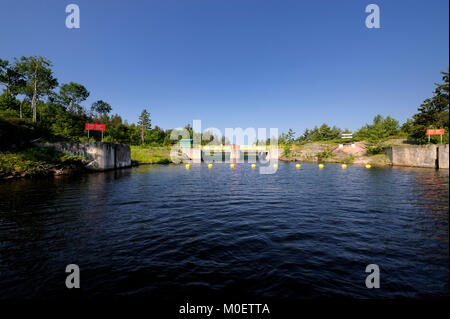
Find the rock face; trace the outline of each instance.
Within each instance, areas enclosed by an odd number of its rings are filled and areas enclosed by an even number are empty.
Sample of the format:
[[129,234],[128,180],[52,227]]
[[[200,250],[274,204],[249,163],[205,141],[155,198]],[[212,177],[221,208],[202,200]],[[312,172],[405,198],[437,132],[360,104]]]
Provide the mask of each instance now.
[[393,165],[404,166],[449,169],[449,144],[445,145],[424,145],[398,146],[388,147],[384,149],[386,154],[389,156]]
[[44,147],[51,147],[59,151],[72,155],[84,156],[86,158],[87,162],[86,168],[92,170],[101,171],[122,168],[131,166],[131,151],[129,145],[97,142],[91,143],[67,142],[60,142],[56,143],[36,143],[36,145]]
[[[353,146],[349,143],[342,146],[317,143],[311,143],[303,145],[299,147],[294,147],[291,154],[289,158],[282,157],[281,159],[287,161],[317,161],[319,160],[327,162],[344,162],[351,157],[353,157],[355,163],[360,160],[357,158],[368,154],[364,142],[355,142]],[[319,159],[318,156],[321,153],[329,153],[331,156],[328,158]],[[280,154],[282,154],[284,150],[280,150]]]

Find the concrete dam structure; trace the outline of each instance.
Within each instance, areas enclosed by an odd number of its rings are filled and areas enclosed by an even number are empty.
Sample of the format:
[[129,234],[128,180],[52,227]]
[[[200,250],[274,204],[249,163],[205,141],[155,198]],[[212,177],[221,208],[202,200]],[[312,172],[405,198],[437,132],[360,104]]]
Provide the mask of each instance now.
[[58,151],[72,155],[84,156],[86,158],[87,162],[86,168],[95,171],[102,171],[123,168],[131,166],[131,151],[129,145],[97,142],[88,143],[74,142],[63,142],[51,143],[45,142],[47,143],[36,143],[35,145],[43,147],[50,147],[55,149]]
[[251,162],[259,160],[271,161],[272,160],[278,160],[279,152],[277,148],[259,147],[258,146],[243,148],[234,148],[231,146],[224,146],[218,147],[205,146],[201,147],[182,147],[179,151],[179,155],[184,158],[183,162],[199,163],[203,161],[206,162],[213,162],[217,161],[222,162],[239,163],[247,161]]
[[449,169],[449,144],[441,144],[439,145],[419,145],[397,146],[388,147],[384,148],[385,153],[388,155],[393,165],[398,166],[421,167],[426,168]]

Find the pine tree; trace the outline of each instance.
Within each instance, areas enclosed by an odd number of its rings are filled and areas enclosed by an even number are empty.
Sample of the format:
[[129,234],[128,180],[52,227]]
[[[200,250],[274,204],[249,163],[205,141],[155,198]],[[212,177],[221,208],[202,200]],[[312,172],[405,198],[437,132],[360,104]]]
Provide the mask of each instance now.
[[141,134],[141,140],[143,146],[145,142],[145,133],[149,128],[150,130],[151,124],[150,114],[145,108],[141,113],[140,117],[139,118],[138,124],[140,128]]

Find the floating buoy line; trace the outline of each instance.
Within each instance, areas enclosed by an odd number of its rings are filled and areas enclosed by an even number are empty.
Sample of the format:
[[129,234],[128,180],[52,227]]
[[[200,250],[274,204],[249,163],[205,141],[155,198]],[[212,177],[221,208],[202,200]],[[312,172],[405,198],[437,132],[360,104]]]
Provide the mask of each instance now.
[[[366,164],[364,168],[369,169],[373,167],[369,164]],[[232,163],[228,166],[231,168],[235,168],[236,166],[236,164]],[[325,165],[321,163],[317,166],[321,169],[325,167]],[[257,165],[253,163],[249,166],[252,168],[256,168],[257,166]],[[348,167],[348,165],[346,164],[342,164],[341,167],[342,168],[344,169]],[[185,167],[186,169],[190,169],[191,165],[190,164],[186,164]],[[298,163],[294,166],[297,168],[301,168],[301,164]],[[213,164],[209,163],[208,166],[209,169],[213,168]],[[278,164],[273,164],[273,168],[278,168]]]

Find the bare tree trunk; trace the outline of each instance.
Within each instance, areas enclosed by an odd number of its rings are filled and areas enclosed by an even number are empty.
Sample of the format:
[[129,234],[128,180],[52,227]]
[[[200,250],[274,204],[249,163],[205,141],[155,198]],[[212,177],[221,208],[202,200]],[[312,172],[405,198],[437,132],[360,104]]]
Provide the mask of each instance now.
[[20,117],[22,120],[23,116],[22,111],[23,101],[21,101],[20,106]]
[[35,79],[34,84],[33,95],[31,103],[33,114],[33,122],[36,122],[37,120],[37,110],[36,106],[37,92],[37,70],[38,66],[36,62],[35,73]]
[[144,145],[144,135],[145,129],[144,131],[144,126],[142,126],[141,131],[141,137],[142,145]]

